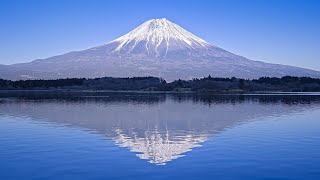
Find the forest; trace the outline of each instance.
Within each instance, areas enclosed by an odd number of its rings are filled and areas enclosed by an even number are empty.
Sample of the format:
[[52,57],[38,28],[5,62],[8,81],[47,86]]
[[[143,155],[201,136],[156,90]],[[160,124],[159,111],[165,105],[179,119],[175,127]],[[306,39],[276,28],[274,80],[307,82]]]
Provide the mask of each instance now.
[[274,77],[262,77],[258,79],[244,79],[232,77],[233,78],[225,78],[211,77],[210,75],[207,77],[199,78],[195,78],[191,80],[176,80],[172,82],[166,82],[164,79],[156,77],[142,77],[122,78],[106,77],[89,79],[83,78],[71,78],[51,80],[20,80],[16,81],[0,79],[0,90],[53,90],[57,89],[80,90],[99,90],[122,91],[163,91],[186,92],[251,92],[264,91],[307,92],[320,92],[320,79],[308,77],[303,77],[285,76],[280,78]]

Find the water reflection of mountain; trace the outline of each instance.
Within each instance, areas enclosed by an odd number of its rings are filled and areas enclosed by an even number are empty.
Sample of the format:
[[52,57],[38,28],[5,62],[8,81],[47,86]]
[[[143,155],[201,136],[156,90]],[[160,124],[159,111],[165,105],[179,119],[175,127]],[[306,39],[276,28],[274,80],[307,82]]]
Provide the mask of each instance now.
[[115,141],[117,145],[128,148],[140,158],[156,164],[165,164],[184,155],[185,152],[189,151],[198,146],[212,136],[229,128],[237,125],[269,116],[279,116],[311,110],[319,107],[320,96],[234,96],[176,95],[152,94],[118,93],[116,94],[100,94],[94,97],[89,94],[79,96],[79,95],[52,96],[48,97],[40,96],[32,96],[20,95],[16,98],[5,98],[0,101],[0,115],[28,117],[36,121],[57,123],[61,125],[83,128],[87,130],[102,134]]

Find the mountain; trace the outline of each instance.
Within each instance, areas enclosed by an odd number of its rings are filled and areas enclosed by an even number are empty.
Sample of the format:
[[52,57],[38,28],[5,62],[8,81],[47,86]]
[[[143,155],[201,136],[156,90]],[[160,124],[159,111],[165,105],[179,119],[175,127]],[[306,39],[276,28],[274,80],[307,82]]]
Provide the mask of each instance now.
[[264,76],[280,77],[285,75],[300,76],[320,77],[320,72],[302,68],[284,65],[266,63],[259,61],[254,61],[227,51],[211,44],[166,19],[152,19],[142,24],[127,34],[104,45],[81,51],[72,52],[61,55],[43,59],[36,60],[28,63],[23,63],[4,66],[0,66],[0,78],[11,79],[25,79],[40,78],[45,79],[75,77],[84,77],[88,78],[108,76],[119,77],[146,76],[153,76],[162,77],[170,81],[176,79],[188,79],[196,77],[203,77],[209,75],[219,77],[230,77],[234,76],[242,78],[256,78]]

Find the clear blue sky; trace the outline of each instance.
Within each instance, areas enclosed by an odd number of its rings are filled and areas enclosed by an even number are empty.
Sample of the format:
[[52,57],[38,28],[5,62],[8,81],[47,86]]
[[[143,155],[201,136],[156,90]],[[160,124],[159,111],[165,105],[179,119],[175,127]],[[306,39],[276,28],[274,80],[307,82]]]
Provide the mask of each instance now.
[[27,62],[39,58],[44,58],[76,50],[81,50],[106,43],[128,32],[145,21],[154,18],[166,18],[176,23],[212,44],[219,46],[227,50],[254,60],[293,65],[320,70],[320,1],[316,0],[195,0],[161,0],[155,1],[129,0],[0,0],[0,64],[11,64],[21,62]]

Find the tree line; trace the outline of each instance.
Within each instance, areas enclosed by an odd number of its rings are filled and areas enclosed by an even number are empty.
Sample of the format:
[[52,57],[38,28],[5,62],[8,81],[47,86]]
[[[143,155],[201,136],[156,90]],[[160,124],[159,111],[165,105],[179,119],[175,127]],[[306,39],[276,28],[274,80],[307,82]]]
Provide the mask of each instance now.
[[25,90],[48,89],[69,89],[92,90],[127,90],[159,91],[206,91],[219,92],[242,91],[284,91],[301,92],[320,91],[320,79],[317,78],[305,77],[285,76],[280,78],[274,77],[262,77],[258,79],[244,79],[232,77],[233,78],[227,78],[211,77],[210,75],[207,77],[199,78],[195,78],[191,80],[176,80],[172,82],[167,82],[161,78],[148,76],[144,77],[120,78],[108,77],[88,79],[84,78],[71,78],[51,80],[21,80],[15,81],[0,79],[0,89],[5,90]]

